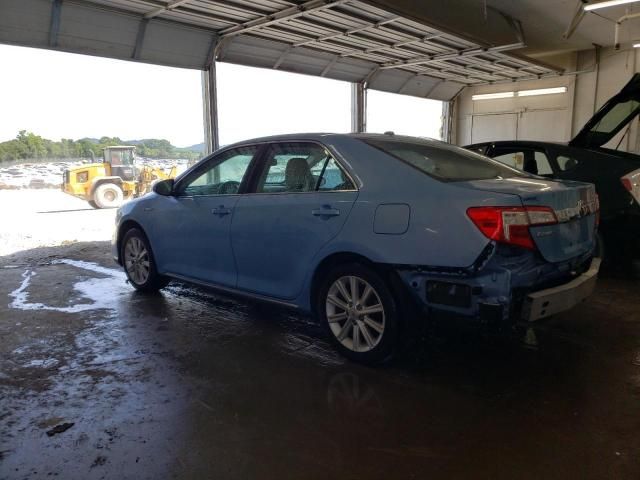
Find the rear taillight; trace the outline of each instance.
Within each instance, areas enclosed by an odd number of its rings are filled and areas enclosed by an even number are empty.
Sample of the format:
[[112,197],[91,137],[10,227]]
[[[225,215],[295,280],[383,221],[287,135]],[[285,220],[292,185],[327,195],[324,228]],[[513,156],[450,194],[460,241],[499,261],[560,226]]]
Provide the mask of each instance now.
[[549,225],[558,223],[555,213],[551,208],[534,206],[535,207],[472,207],[467,210],[467,214],[473,222],[487,238],[499,242],[519,246],[530,249],[536,249],[529,230],[531,226]]
[[640,203],[640,169],[632,172],[622,177],[621,181],[626,190],[632,195],[636,202]]

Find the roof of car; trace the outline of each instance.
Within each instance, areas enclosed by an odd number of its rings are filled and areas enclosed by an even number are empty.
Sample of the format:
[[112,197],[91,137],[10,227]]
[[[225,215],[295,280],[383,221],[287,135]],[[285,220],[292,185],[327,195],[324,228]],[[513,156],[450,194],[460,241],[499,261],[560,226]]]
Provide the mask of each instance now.
[[511,145],[534,146],[567,146],[567,143],[557,142],[550,142],[530,140],[503,140],[501,141],[492,141],[480,142],[463,146],[466,148],[484,145]]
[[390,139],[409,141],[439,142],[439,140],[423,137],[415,137],[402,135],[398,135],[391,133],[340,133],[318,132],[310,132],[308,133],[303,133],[283,134],[249,139],[241,141],[225,146],[225,148],[233,146],[238,146],[257,143],[261,143],[279,141],[317,141],[321,142],[326,141],[330,141],[337,138],[349,138],[366,140],[367,139],[381,139],[392,140]]

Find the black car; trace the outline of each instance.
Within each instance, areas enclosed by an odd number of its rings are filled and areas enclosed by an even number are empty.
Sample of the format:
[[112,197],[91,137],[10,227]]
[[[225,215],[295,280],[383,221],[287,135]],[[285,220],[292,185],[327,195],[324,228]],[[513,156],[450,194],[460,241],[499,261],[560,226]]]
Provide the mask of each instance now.
[[530,173],[544,177],[593,183],[600,197],[601,211],[601,251],[610,264],[629,259],[637,266],[640,262],[640,155],[602,147],[630,123],[640,113],[640,74],[635,74],[631,80],[618,94],[613,97],[588,121],[580,132],[567,144],[533,141],[506,141],[488,142],[470,145],[466,148]]

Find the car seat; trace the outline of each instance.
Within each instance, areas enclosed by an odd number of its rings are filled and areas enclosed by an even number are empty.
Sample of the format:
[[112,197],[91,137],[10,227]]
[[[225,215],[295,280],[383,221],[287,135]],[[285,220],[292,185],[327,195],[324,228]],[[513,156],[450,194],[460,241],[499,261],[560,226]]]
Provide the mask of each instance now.
[[285,183],[287,191],[300,192],[313,190],[313,177],[311,173],[310,168],[305,158],[291,158],[288,162],[285,171]]

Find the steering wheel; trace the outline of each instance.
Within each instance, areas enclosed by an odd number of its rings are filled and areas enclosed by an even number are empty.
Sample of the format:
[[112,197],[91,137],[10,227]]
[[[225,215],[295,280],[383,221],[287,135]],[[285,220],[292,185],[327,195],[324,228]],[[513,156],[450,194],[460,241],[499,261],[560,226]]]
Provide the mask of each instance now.
[[240,183],[235,181],[227,181],[222,183],[221,183],[218,189],[218,194],[233,194],[237,193],[239,189]]

